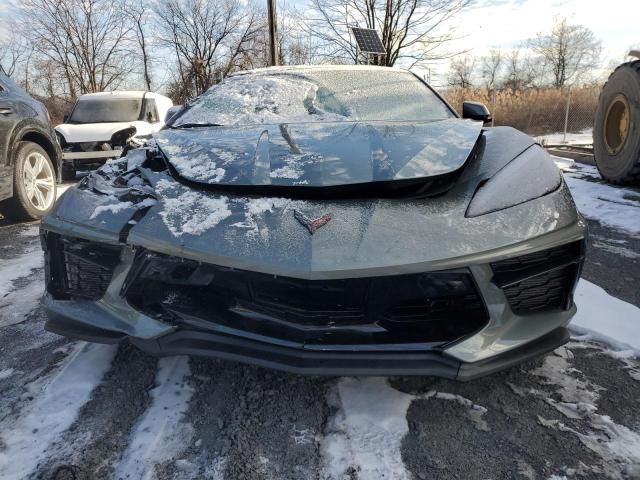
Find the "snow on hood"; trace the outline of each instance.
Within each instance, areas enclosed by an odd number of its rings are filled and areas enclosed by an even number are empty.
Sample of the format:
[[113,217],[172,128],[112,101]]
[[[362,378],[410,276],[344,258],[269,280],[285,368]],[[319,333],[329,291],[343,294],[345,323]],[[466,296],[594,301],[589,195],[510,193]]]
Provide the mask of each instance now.
[[449,119],[435,122],[374,122],[362,123],[340,122],[302,123],[240,127],[209,127],[163,130],[156,135],[158,145],[168,160],[182,177],[195,182],[244,186],[254,185],[301,186],[333,186],[425,178],[451,173],[461,168],[469,157],[482,131],[482,124],[458,119]]
[[143,121],[135,121],[133,122],[103,123],[83,124],[73,124],[67,123],[61,124],[55,127],[56,131],[62,134],[67,143],[92,142],[108,142],[115,133],[124,129],[132,127],[136,128],[136,135],[147,135],[152,133],[160,128]]

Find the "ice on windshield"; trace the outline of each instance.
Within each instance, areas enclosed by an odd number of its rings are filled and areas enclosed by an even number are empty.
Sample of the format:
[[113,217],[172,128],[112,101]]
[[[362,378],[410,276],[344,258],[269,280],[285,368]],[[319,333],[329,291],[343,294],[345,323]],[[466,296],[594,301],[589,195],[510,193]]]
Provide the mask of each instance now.
[[389,69],[364,70],[346,69],[331,69],[288,70],[243,74],[230,77],[193,101],[190,106],[175,122],[173,126],[192,124],[244,125],[309,122],[372,121],[431,121],[452,118],[453,114],[440,98],[415,76],[405,71]]
[[228,79],[224,84],[212,88],[196,101],[194,105],[180,118],[176,125],[187,123],[212,123],[226,125],[242,125],[305,121],[337,121],[346,120],[344,115],[323,111],[317,104],[317,86],[308,81],[277,76],[242,76]]

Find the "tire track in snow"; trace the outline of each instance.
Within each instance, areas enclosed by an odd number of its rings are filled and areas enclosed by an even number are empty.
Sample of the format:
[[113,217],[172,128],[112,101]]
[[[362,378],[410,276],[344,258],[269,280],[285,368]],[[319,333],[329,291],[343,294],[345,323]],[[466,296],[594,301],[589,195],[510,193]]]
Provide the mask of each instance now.
[[187,380],[190,374],[189,360],[186,356],[161,358],[158,363],[159,368],[156,377],[156,387],[151,391],[152,403],[142,416],[131,434],[128,445],[120,460],[114,467],[114,479],[153,479],[155,465],[173,460],[189,445],[193,432],[191,424],[183,421],[193,390]]
[[0,451],[0,478],[6,480],[26,478],[47,456],[49,447],[68,429],[76,419],[81,408],[89,399],[94,388],[99,384],[110,367],[116,351],[116,346],[99,345],[78,342],[71,353],[61,364],[54,374],[40,380],[29,386],[33,399],[32,403],[24,406],[16,417],[5,419],[0,425],[0,444],[4,447]]

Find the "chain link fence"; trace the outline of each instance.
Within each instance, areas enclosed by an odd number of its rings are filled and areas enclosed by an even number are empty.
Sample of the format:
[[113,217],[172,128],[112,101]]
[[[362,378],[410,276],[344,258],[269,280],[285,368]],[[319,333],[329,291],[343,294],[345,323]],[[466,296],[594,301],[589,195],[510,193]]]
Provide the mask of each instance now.
[[466,100],[483,102],[492,112],[494,126],[510,126],[525,132],[534,137],[540,142],[548,146],[567,145],[587,146],[592,144],[592,132],[600,89],[599,86],[569,89],[531,89],[520,91],[503,90],[491,91],[484,89],[450,89],[443,94],[458,111],[462,111],[462,102]]

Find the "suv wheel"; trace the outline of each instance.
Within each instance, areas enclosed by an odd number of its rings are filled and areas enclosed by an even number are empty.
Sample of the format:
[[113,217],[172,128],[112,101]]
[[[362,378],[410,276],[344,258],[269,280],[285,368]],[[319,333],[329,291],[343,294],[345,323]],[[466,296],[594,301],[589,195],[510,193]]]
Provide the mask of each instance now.
[[53,165],[48,155],[43,148],[33,142],[19,142],[15,150],[14,179],[13,185],[14,189],[13,198],[7,201],[8,207],[3,209],[4,215],[15,220],[34,220],[40,218],[50,211],[56,199],[56,177]]

